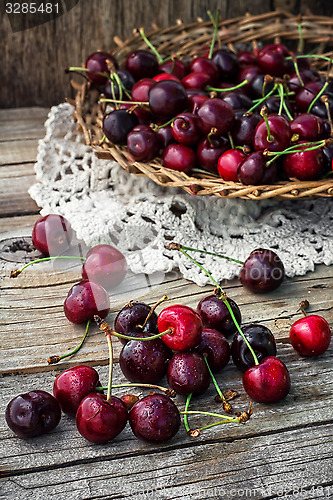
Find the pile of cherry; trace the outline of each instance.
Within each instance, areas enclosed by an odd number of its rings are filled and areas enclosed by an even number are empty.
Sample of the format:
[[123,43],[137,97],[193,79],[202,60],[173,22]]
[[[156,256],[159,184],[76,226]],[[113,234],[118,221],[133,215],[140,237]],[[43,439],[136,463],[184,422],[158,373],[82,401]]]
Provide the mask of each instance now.
[[[147,50],[137,50],[129,54],[122,69],[111,53],[101,51],[90,54],[83,67],[70,67],[66,71],[80,72],[100,93],[100,101],[112,103],[114,110],[106,113],[103,120],[103,140],[108,139],[112,144],[126,145],[133,161],[149,162],[159,155],[165,168],[188,173],[203,170],[219,176],[226,181],[240,182],[246,185],[272,184],[277,181],[297,178],[302,181],[317,180],[332,171],[333,148],[333,128],[331,114],[333,110],[333,85],[329,76],[331,60],[325,56],[294,53],[282,44],[264,45],[260,50],[235,53],[226,48],[216,48],[214,36],[210,49],[206,47],[205,55],[188,59],[168,54],[162,57],[146,37],[142,28],[140,32],[147,45]],[[312,58],[327,60],[327,77],[321,76],[311,63]]]
[[[107,290],[122,282],[126,272],[126,260],[122,253],[110,245],[98,245],[89,250],[82,266],[82,280],[71,288],[64,302],[64,312],[69,321],[76,324],[86,324],[85,334],[80,345],[71,352],[61,356],[52,356],[48,363],[54,363],[77,352],[87,335],[90,322],[94,320],[107,337],[110,360],[108,386],[101,386],[97,371],[90,366],[80,365],[67,369],[56,377],[52,395],[42,390],[35,390],[16,396],[6,407],[6,420],[10,428],[21,438],[28,438],[49,432],[57,426],[62,412],[75,418],[78,431],[91,442],[102,443],[110,441],[122,431],[128,420],[134,433],[138,438],[151,442],[163,442],[173,437],[179,430],[183,414],[185,427],[189,435],[196,436],[203,430],[221,423],[246,422],[251,414],[251,409],[242,413],[233,412],[231,404],[219,387],[214,374],[222,370],[231,358],[238,369],[243,372],[243,387],[251,399],[260,403],[275,403],[286,397],[290,389],[290,379],[287,367],[276,355],[276,344],[273,334],[266,326],[255,323],[241,327],[241,312],[236,302],[229,298],[220,286],[203,266],[187,253],[191,252],[210,253],[174,243],[166,245],[170,250],[179,251],[207,274],[216,287],[213,293],[203,298],[194,310],[186,305],[178,304],[165,307],[157,316],[155,309],[166,297],[152,307],[142,302],[135,301],[127,303],[116,316],[112,329],[104,319],[109,314],[110,304]],[[241,283],[254,293],[266,293],[279,287],[285,276],[283,262],[272,250],[255,249],[244,262],[236,261],[242,266],[239,274]],[[17,277],[27,266],[41,261],[74,258],[62,254],[71,244],[72,230],[67,220],[61,216],[52,214],[38,220],[33,228],[32,239],[35,248],[46,256],[12,272],[11,277]],[[294,323],[290,331],[290,343],[302,356],[319,356],[327,350],[331,340],[331,333],[327,320],[317,315],[305,315],[305,302],[300,306],[305,316]],[[191,397],[205,393],[212,379],[226,414],[188,410]],[[119,357],[119,365],[129,383],[112,385],[113,352],[111,338],[115,336],[124,344]],[[111,390],[116,387],[144,387],[154,391],[140,399],[132,394],[126,394],[120,398],[113,396]],[[218,420],[199,429],[190,429],[187,417],[192,414],[215,416]],[[170,397],[177,393],[186,397],[185,411],[181,413]],[[165,375],[170,388],[157,385]],[[216,254],[219,257],[236,260]],[[227,338],[232,339],[230,346]]]

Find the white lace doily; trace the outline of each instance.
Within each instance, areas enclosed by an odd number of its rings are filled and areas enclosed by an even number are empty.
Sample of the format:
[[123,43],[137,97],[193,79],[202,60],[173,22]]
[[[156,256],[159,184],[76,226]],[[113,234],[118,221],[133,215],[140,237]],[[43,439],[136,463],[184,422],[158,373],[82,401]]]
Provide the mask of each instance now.
[[[73,107],[65,103],[52,108],[45,124],[46,134],[39,144],[37,162],[35,166],[37,181],[29,190],[30,195],[42,209],[41,214],[59,213],[69,220],[78,237],[90,246],[101,242],[113,244],[126,255],[129,267],[135,273],[145,273],[149,275],[155,272],[166,273],[178,267],[184,277],[200,285],[208,284],[209,280],[203,272],[178,252],[165,249],[167,242],[175,241],[187,246],[223,253],[244,261],[252,250],[259,247],[270,248],[277,252],[284,263],[287,276],[301,275],[314,269],[315,264],[323,263],[329,265],[333,263],[333,199],[323,199],[284,201],[257,201],[236,199],[228,200],[212,196],[196,197],[174,188],[162,188],[148,179],[129,174],[116,163],[112,161],[98,159],[92,150],[83,143],[83,138],[77,132],[72,117]],[[216,280],[229,279],[238,275],[239,265],[213,257],[206,256],[199,261],[209,270]]]

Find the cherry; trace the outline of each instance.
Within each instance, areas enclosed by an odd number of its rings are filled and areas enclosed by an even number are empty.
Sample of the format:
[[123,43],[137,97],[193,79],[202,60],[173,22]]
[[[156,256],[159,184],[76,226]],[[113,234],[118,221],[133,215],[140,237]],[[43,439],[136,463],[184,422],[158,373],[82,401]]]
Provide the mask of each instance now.
[[76,425],[81,435],[91,442],[99,444],[108,442],[115,438],[124,428],[128,419],[128,414],[127,409],[122,400],[114,396],[107,400],[105,395],[98,393],[92,393],[84,397],[79,406],[76,415]]
[[299,140],[312,141],[316,141],[322,139],[324,135],[324,123],[322,119],[315,115],[310,113],[302,113],[295,118],[291,121],[290,126],[292,134],[296,134],[299,136]]
[[314,357],[323,354],[329,347],[331,339],[331,331],[328,322],[320,316],[316,315],[308,315],[296,321],[291,327],[289,335],[291,344],[295,350],[303,356]]
[[[269,93],[273,88],[274,84],[273,80],[269,81],[267,81],[266,76],[265,74],[258,74],[253,78],[249,84],[248,92],[250,96],[254,99],[258,99]],[[263,87],[264,89],[264,95],[263,92]]]
[[59,424],[61,417],[61,410],[58,402],[52,395],[42,390],[35,390],[24,394],[21,394],[12,399],[7,406],[5,414],[6,421],[11,430],[20,438],[25,439],[41,435],[51,431]]
[[279,256],[271,250],[263,249],[257,249],[252,251],[244,263],[240,271],[239,276],[241,283],[247,288],[256,293],[264,293],[272,291],[279,287],[285,276],[284,266]]
[[192,72],[188,74],[181,80],[182,85],[187,89],[205,89],[207,86],[212,84],[212,79],[210,75],[205,72]]
[[163,166],[170,169],[187,173],[196,166],[197,162],[197,158],[195,152],[188,146],[181,144],[169,144],[165,149],[163,153],[162,158]]
[[233,181],[238,182],[238,169],[240,165],[246,158],[245,153],[238,149],[228,149],[219,157],[218,162],[218,172],[222,179],[226,181]]
[[211,137],[207,137],[202,139],[198,144],[196,153],[200,166],[209,171],[215,173],[217,173],[218,160],[223,153],[228,149],[228,143],[226,139],[222,137],[217,137],[213,136]]
[[295,102],[296,110],[300,113],[306,113],[311,103],[318,93],[319,93],[323,86],[322,82],[317,80],[313,81],[307,82],[305,87],[300,88],[296,94],[295,98]]
[[299,142],[299,151],[288,154],[286,154],[283,160],[283,171],[288,178],[296,178],[303,181],[310,180],[317,180],[323,172],[325,163],[325,158],[321,149],[305,150],[309,147],[303,144],[305,142]]
[[142,78],[134,84],[134,85],[131,92],[131,100],[137,102],[147,102],[148,100],[148,96],[150,88],[154,85],[155,81],[153,79],[149,78]]
[[262,119],[258,124],[255,130],[254,137],[254,150],[262,150],[267,149],[274,152],[278,151],[282,151],[290,145],[291,134],[292,135],[288,120],[281,116],[276,114],[267,115],[267,121],[269,125],[269,132],[267,128],[266,120]]
[[233,109],[229,104],[221,99],[217,98],[212,98],[204,102],[199,108],[197,112],[202,121],[202,129],[205,134],[209,134],[212,128],[216,129],[216,133],[222,135],[226,134],[230,129],[235,117]]
[[156,82],[164,80],[173,80],[179,82],[180,82],[180,79],[174,75],[167,73],[160,73],[153,77],[153,80]]
[[113,55],[107,52],[98,51],[89,55],[85,63],[85,68],[89,69],[92,72],[87,72],[86,74],[90,81],[98,85],[103,85],[107,82],[107,77],[95,73],[103,73],[110,74],[110,66],[112,66],[116,69],[118,69],[118,64],[116,60]]
[[[267,356],[276,356],[276,345],[274,337],[270,330],[263,325],[257,324],[251,324],[241,328],[241,330],[253,349],[259,362]],[[249,368],[255,365],[255,361],[253,356],[239,332],[237,332],[234,337],[231,346],[231,355],[234,363],[238,369],[244,372]]]
[[[108,79],[104,87],[104,93],[107,98],[114,99],[120,99],[120,95],[119,84],[114,80]],[[128,71],[122,69],[117,71],[117,75],[122,82],[123,86],[126,90],[130,91],[135,83],[135,81],[132,76]],[[126,98],[126,93],[124,96],[124,89],[122,89],[123,98],[127,99]]]
[[[297,72],[290,73],[290,77],[288,80],[288,85],[290,90],[296,92],[298,92],[302,86],[302,84],[306,85],[311,81],[314,81],[319,80],[319,74],[315,71],[308,69],[305,68],[300,70],[298,76]],[[301,80],[302,78],[302,83],[301,82],[299,78],[300,74]],[[299,62],[301,61],[300,59]]]
[[196,352],[177,352],[171,359],[167,371],[167,378],[169,386],[178,394],[187,395],[191,393],[195,395],[203,394],[208,388],[210,383],[210,375],[203,356]]
[[139,123],[136,115],[134,112],[128,111],[125,109],[116,109],[105,116],[103,120],[103,131],[105,135],[112,143],[117,144],[126,144],[127,138],[127,134]]
[[[209,295],[209,296],[202,298],[197,307],[197,311],[202,321],[204,328],[214,329],[219,331],[219,332],[227,337],[236,332],[236,326],[225,303],[215,295]],[[238,323],[241,324],[241,313],[239,308],[235,301],[228,299],[228,301]]]
[[82,281],[74,285],[69,291],[64,303],[64,311],[67,318],[70,322],[77,324],[86,323],[88,320],[93,319],[94,315],[98,315],[102,318],[105,318],[109,312],[110,308],[110,303],[108,295],[104,288],[98,284],[87,280],[82,280]]
[[149,89],[149,105],[152,112],[159,120],[168,120],[186,109],[188,101],[187,95],[185,89],[181,83],[171,80],[165,80],[163,81],[157,82]]
[[56,377],[53,387],[53,392],[54,396],[60,405],[63,412],[68,415],[75,416],[80,403],[83,398],[94,391],[97,386],[100,386],[99,376],[96,370],[90,366],[82,365],[78,365],[64,371]]
[[248,115],[244,115],[240,117],[236,117],[231,130],[231,134],[235,145],[241,146],[245,145],[252,148],[253,146],[254,131],[261,119],[260,114],[255,113]]
[[32,233],[32,243],[36,249],[46,256],[53,256],[58,255],[67,249],[70,245],[72,237],[72,229],[69,222],[61,215],[49,214],[39,219],[34,225]]
[[196,114],[201,104],[209,99],[205,92],[199,89],[185,89],[187,90],[188,100],[188,107],[190,112]]
[[171,349],[177,351],[184,351],[195,347],[200,341],[202,329],[203,326],[199,314],[190,307],[183,305],[173,305],[163,309],[160,313],[157,320],[158,329],[160,334],[170,328],[174,331],[170,334],[166,334],[161,337],[163,342]]
[[234,91],[226,93],[222,96],[223,100],[231,105],[234,110],[241,109],[249,109],[253,104],[252,100],[246,95],[245,94],[240,92],[241,91]]
[[170,439],[176,435],[180,427],[181,421],[179,411],[173,401],[167,396],[163,394],[153,394],[145,397],[135,403],[129,413],[129,422],[135,436],[141,440],[156,443],[161,443]]
[[220,80],[234,81],[235,78],[239,70],[239,62],[236,54],[228,50],[224,49],[217,49],[213,54],[211,59],[213,63],[218,67]]
[[153,159],[158,155],[160,147],[160,143],[158,137],[155,133],[150,127],[143,125],[139,125],[134,127],[127,137],[127,145],[129,153],[130,153],[135,161],[140,161],[147,162]]
[[131,113],[134,113],[136,117],[138,120],[139,125],[135,125],[135,127],[134,128],[142,124],[147,125],[151,123],[152,119],[152,115],[148,107],[144,106],[141,106],[133,105],[130,101],[126,102],[125,101],[121,104],[119,109],[124,109]]
[[126,260],[123,254],[113,246],[105,244],[101,244],[93,247],[89,250],[82,268],[82,278],[97,283],[106,289],[112,288],[121,283],[125,276],[127,271],[127,265]]
[[172,133],[171,125],[164,126],[160,127],[161,123],[156,123],[157,127],[154,128],[155,133],[159,141],[160,147],[160,149],[164,150],[168,145],[174,143],[175,141],[173,136]]
[[278,44],[268,44],[263,47],[257,54],[257,64],[263,72],[263,73],[281,77],[288,72],[290,66],[286,59],[290,54],[289,50],[284,45]]
[[183,144],[189,146],[194,145],[198,142],[202,135],[201,124],[200,118],[196,115],[187,112],[183,112],[183,113],[176,116],[173,121],[171,127],[172,134],[174,138],[178,143]]
[[135,80],[139,80],[145,77],[151,78],[156,75],[159,71],[159,67],[158,62],[156,56],[152,53],[148,51],[144,50],[136,50],[128,55],[125,64],[125,68],[131,73]]
[[247,155],[239,165],[237,173],[238,178],[243,184],[248,185],[259,185],[263,183],[266,168],[266,161],[261,150]]
[[200,354],[207,357],[208,364],[213,372],[221,371],[228,363],[230,358],[230,349],[229,344],[225,337],[219,331],[212,329],[208,328],[204,328],[202,331],[200,343],[196,346],[194,350]]
[[160,64],[159,69],[163,72],[174,75],[175,76],[181,80],[187,73],[188,71],[187,65],[182,61],[178,59],[174,58],[171,59]]
[[213,85],[218,82],[219,74],[219,70],[217,66],[212,60],[207,58],[208,57],[197,57],[190,62],[190,68],[191,72],[197,72],[204,73],[208,75],[209,75],[211,84]]
[[246,50],[244,50],[237,53],[237,56],[239,64],[243,66],[248,65],[252,65],[256,63],[256,57],[254,53],[250,51]]
[[272,356],[268,356],[263,359],[260,364],[247,369],[243,375],[243,385],[245,390],[252,399],[260,403],[275,403],[285,398],[289,392],[290,388],[290,378],[289,373],[284,363],[279,358]]
[[[158,333],[157,322],[157,316],[155,312],[152,312],[144,327],[143,326],[147,317],[151,312],[151,307],[145,303],[139,302],[130,302],[125,305],[117,315],[114,322],[115,331],[121,334],[135,337],[139,334],[148,332],[152,334]],[[123,339],[118,339],[124,344],[126,344],[127,340]]]
[[[166,373],[169,359],[171,358],[171,352],[161,339],[158,339],[146,341],[140,341],[135,339],[127,342],[123,347],[119,357],[119,363],[122,371],[126,378],[132,382],[149,383],[154,384],[160,381]],[[143,336],[150,336],[152,333],[147,333]]]
[[250,91],[250,86],[251,82],[256,76],[260,75],[264,74],[263,73],[260,68],[256,65],[247,65],[240,69],[240,70],[237,76],[237,83],[241,83],[246,80],[247,80],[248,83],[243,87],[243,92],[247,93],[247,95]]

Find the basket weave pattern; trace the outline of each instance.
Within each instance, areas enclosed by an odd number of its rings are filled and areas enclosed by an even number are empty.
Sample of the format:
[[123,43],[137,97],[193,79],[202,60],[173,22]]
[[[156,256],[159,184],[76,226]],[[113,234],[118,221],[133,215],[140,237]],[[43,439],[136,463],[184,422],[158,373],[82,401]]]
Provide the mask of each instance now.
[[[163,167],[159,158],[147,163],[133,161],[125,146],[114,145],[106,140],[101,143],[103,137],[102,122],[106,105],[98,102],[99,96],[98,92],[87,84],[80,85],[73,83],[76,90],[74,119],[76,119],[88,145],[92,146],[100,158],[116,160],[128,172],[148,177],[158,184],[164,186],[180,187],[192,195],[212,195],[228,198],[259,199],[293,199],[315,197],[333,197],[333,179],[329,178],[312,181],[301,181],[297,180],[281,181],[270,185],[250,186],[235,182],[228,182],[208,173],[186,174]],[[259,43],[283,43],[295,50],[299,39],[299,34],[296,17],[283,12],[273,12],[257,16],[246,15],[240,18],[223,21],[219,23],[218,43],[233,49],[235,44],[251,44],[255,47]],[[164,29],[156,28],[146,35],[162,56],[174,54],[188,58],[205,53],[212,38],[213,28],[211,23],[199,21],[185,26],[180,21],[174,26]],[[330,56],[333,44],[333,19],[321,16],[303,16],[302,21],[302,32],[305,45],[305,53],[312,51],[319,55]],[[124,62],[128,54],[134,50],[148,48],[139,34],[125,42],[115,38],[118,47],[112,52],[121,65]],[[327,63],[314,59],[316,68],[320,71],[326,69]]]

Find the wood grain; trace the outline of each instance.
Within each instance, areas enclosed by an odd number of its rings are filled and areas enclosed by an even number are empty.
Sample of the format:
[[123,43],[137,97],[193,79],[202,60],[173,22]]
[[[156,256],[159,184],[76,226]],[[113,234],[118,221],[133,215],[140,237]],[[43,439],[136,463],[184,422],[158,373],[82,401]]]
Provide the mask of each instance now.
[[269,2],[262,0],[253,0],[249,3],[239,0],[207,0],[101,0],[95,3],[88,0],[80,0],[75,7],[56,19],[30,29],[13,33],[7,16],[3,16],[3,20],[0,26],[0,52],[2,56],[1,72],[2,90],[0,97],[0,107],[37,106],[48,106],[62,102],[66,96],[72,95],[69,80],[62,69],[70,65],[79,65],[84,61],[88,54],[98,49],[111,49],[114,45],[113,37],[116,35],[123,39],[130,37],[133,29],[143,26],[148,30],[153,23],[161,27],[166,27],[176,22],[179,17],[186,23],[195,21],[197,17],[208,19],[207,8],[214,12],[219,8],[223,19],[244,15],[248,10],[252,15],[279,8],[295,13],[304,12],[309,9],[316,14],[329,15],[333,13],[332,3],[324,0],[315,1],[311,0],[273,0]]

